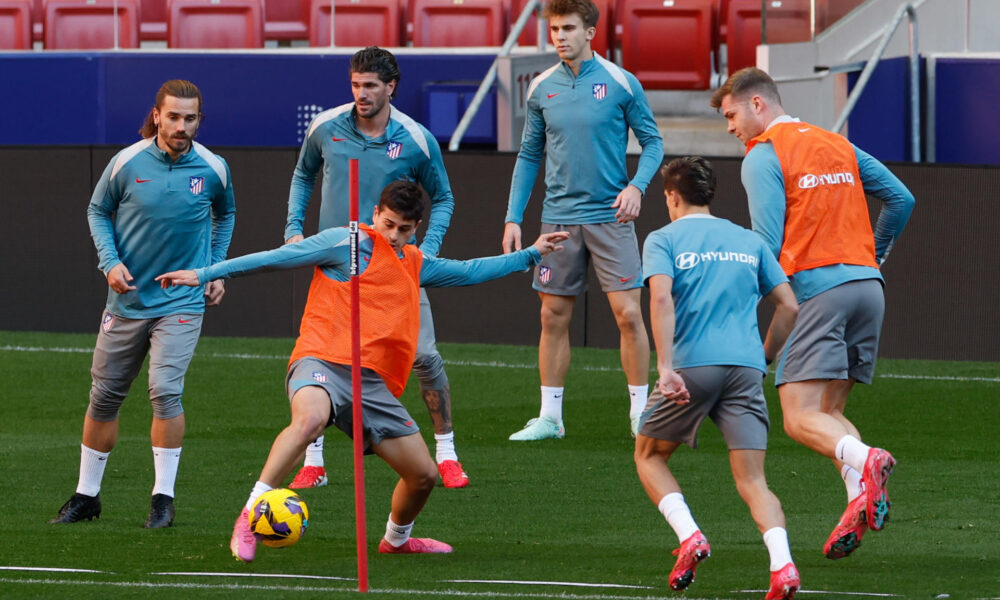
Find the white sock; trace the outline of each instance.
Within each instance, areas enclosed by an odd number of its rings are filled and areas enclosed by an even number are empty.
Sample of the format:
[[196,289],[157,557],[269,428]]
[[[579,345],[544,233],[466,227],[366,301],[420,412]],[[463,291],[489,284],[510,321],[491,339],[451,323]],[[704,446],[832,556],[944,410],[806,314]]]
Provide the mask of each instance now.
[[436,448],[436,462],[439,464],[446,460],[453,460],[457,461],[458,459],[454,444],[454,431],[444,434],[435,434]]
[[694,520],[682,494],[677,492],[665,495],[658,504],[658,508],[674,531],[678,538],[679,542],[683,542],[700,529]]
[[781,527],[775,527],[764,532],[763,537],[764,542],[768,550],[770,558],[770,571],[777,571],[792,561],[788,539],[786,530]]
[[399,525],[394,523],[390,514],[386,527],[385,540],[395,547],[399,547],[408,541],[413,527],[413,523],[406,525]]
[[837,459],[845,463],[858,472],[862,473],[865,465],[870,447],[852,435],[846,435],[838,441],[835,450],[835,455]]
[[541,386],[541,402],[540,417],[549,417],[558,423],[562,423],[562,407],[564,391],[564,387],[553,387]]
[[174,490],[181,452],[181,447],[173,448],[161,448],[153,446],[152,448],[154,461],[155,481],[152,494],[164,494],[171,497],[175,496]]
[[260,481],[257,481],[254,486],[248,499],[245,505],[246,510],[251,510],[257,499],[264,493],[274,488]]
[[841,475],[845,484],[849,503],[860,495],[863,490],[862,476],[861,473],[855,470],[845,463],[841,469]]
[[324,465],[323,451],[324,445],[324,436],[321,435],[312,443],[307,446],[305,452],[304,466],[310,466],[323,467]]
[[647,403],[649,386],[647,385],[642,385],[638,386],[628,385],[628,389],[630,398],[630,417],[633,417],[642,413]]
[[104,472],[110,452],[100,452],[87,447],[81,444],[81,454],[77,493],[89,496],[97,496],[100,490]]

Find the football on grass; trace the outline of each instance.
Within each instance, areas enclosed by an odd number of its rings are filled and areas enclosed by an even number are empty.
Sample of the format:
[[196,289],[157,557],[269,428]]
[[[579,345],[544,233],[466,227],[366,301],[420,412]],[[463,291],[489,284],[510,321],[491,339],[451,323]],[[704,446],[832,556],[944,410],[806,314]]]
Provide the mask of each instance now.
[[251,530],[264,545],[277,548],[293,545],[301,538],[308,525],[308,510],[304,501],[294,492],[288,489],[271,489],[258,498],[249,514],[249,522]]

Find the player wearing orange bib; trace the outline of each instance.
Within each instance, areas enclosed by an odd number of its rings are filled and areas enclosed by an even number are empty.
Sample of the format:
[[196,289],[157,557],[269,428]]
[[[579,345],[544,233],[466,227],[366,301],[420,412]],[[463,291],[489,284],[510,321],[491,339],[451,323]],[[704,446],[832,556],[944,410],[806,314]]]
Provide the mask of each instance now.
[[[451,553],[451,545],[428,538],[410,538],[412,526],[438,479],[438,469],[413,419],[397,399],[406,385],[416,352],[419,329],[419,288],[471,285],[529,269],[567,237],[563,232],[542,235],[533,246],[513,254],[462,261],[425,256],[416,246],[409,244],[423,212],[423,202],[418,184],[400,180],[385,187],[373,217],[374,227],[361,226],[359,257],[362,334],[362,406],[365,449],[386,461],[401,477],[393,493],[386,533],[378,548],[381,553]],[[166,273],[156,278],[163,286],[188,285],[268,270],[315,266],[315,270],[296,346],[291,357],[286,384],[291,403],[291,423],[276,437],[264,467],[234,527],[230,548],[237,559],[248,563],[255,558],[256,541],[246,517],[259,495],[282,484],[306,447],[331,424],[351,436],[353,428],[349,315],[349,234],[345,227],[333,227],[296,243],[218,263],[207,269]]]
[[[711,105],[721,110],[729,124],[729,131],[748,147],[742,167],[742,179],[748,195],[752,225],[778,259],[799,302],[799,317],[779,359],[776,375],[786,433],[796,441],[833,460],[843,477],[848,495],[848,507],[824,546],[824,554],[832,560],[846,556],[858,547],[867,529],[882,530],[890,507],[886,483],[896,461],[888,451],[863,444],[858,428],[844,415],[848,394],[856,382],[871,383],[884,311],[883,279],[880,268],[905,226],[915,202],[911,193],[885,166],[841,136],[788,116],[782,107],[776,84],[765,72],[753,67],[737,71],[713,95]],[[865,194],[875,196],[883,204],[873,233]]]

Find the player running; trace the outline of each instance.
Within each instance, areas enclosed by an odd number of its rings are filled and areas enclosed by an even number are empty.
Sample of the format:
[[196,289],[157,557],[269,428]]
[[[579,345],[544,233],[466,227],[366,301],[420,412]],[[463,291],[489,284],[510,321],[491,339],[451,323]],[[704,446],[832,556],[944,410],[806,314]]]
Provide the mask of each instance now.
[[[454,208],[454,200],[437,141],[424,127],[391,105],[400,81],[400,72],[393,53],[377,47],[367,47],[354,54],[350,62],[350,80],[354,101],[320,113],[310,124],[292,179],[289,195],[285,241],[294,242],[303,240],[303,225],[317,174],[323,172],[322,200],[319,217],[319,231],[348,224],[347,159],[358,159],[365,178],[360,182],[361,216],[368,219],[383,188],[392,181],[405,179],[419,183],[430,196],[431,207],[428,225],[420,247],[425,256],[437,256]],[[433,319],[427,294],[420,290],[420,332],[414,368],[435,431],[436,457],[443,485],[449,488],[464,488],[469,482],[455,448],[449,383],[442,358],[436,347]],[[323,439],[322,435],[306,449],[305,464],[291,483],[292,488],[320,486],[327,483],[323,457]]]
[[[586,291],[587,266],[591,258],[620,330],[620,351],[630,399],[630,425],[633,436],[648,393],[649,343],[641,311],[642,276],[638,246],[633,223],[640,213],[641,197],[663,158],[663,143],[641,85],[635,77],[591,50],[599,12],[592,0],[550,0],[544,7],[552,41],[562,61],[533,79],[527,91],[526,117],[520,151],[514,168],[502,244],[505,253],[521,248],[521,221],[544,155],[546,169],[541,231],[569,231],[566,251],[548,257],[535,269],[533,286],[541,300],[541,330],[539,357],[541,404],[538,417],[530,419],[523,429],[511,435],[510,440],[529,441],[564,437],[562,411],[565,378],[570,362],[569,328],[576,296]],[[629,180],[625,161],[629,127],[634,131],[642,148],[636,175]]]
[[[697,564],[711,554],[710,545],[693,518],[667,462],[681,443],[697,448],[697,433],[706,415],[718,426],[729,448],[731,470],[740,496],[748,506],[770,555],[770,588],[766,599],[792,598],[800,586],[798,571],[792,561],[781,503],[767,486],[764,468],[769,419],[761,381],[768,362],[779,352],[794,324],[798,309],[795,297],[777,261],[760,238],[749,231],[710,214],[709,205],[714,197],[716,181],[709,162],[699,156],[675,159],[661,169],[671,224],[649,234],[643,246],[644,279],[651,291],[651,325],[657,353],[658,380],[644,410],[635,446],[635,466],[645,490],[679,538],[676,561],[668,580],[673,590],[684,590],[694,581]],[[762,347],[757,320],[757,306],[762,295],[777,308]]]
[[[775,83],[766,72],[750,66],[735,73],[712,96],[711,103],[728,119],[728,130],[748,147],[742,166],[742,180],[747,192],[753,229],[760,234],[787,274],[800,306],[799,317],[777,367],[776,378],[787,434],[796,441],[833,460],[845,483],[849,504],[822,550],[829,559],[843,558],[858,548],[867,529],[882,530],[891,504],[885,486],[897,460],[887,451],[864,444],[857,428],[844,414],[848,395],[855,383],[872,383],[884,310],[883,278],[879,270],[906,225],[915,202],[911,193],[885,166],[841,136],[786,115]],[[875,196],[883,205],[873,234],[865,194]]]
[[119,410],[146,357],[149,353],[149,395],[153,410],[151,437],[155,476],[146,528],[164,528],[173,524],[175,485],[186,424],[182,400],[184,378],[200,335],[205,307],[218,304],[225,292],[221,280],[208,283],[203,289],[163,290],[152,278],[167,269],[204,267],[226,258],[236,215],[230,171],[224,160],[193,140],[202,119],[202,96],[197,86],[186,80],[169,80],[162,85],[140,133],[144,139],[117,153],[109,162],[94,191],[87,213],[91,232],[109,288],[106,306],[93,357],[90,401],[84,421],[78,484],[75,492],[50,523],[68,523],[99,517],[101,511],[100,490],[109,454],[117,443]]
[[[411,241],[424,209],[419,187],[415,183],[402,181],[388,184],[373,212],[373,227],[361,225],[360,257],[361,321],[368,326],[362,330],[362,389],[366,453],[375,453],[401,476],[393,495],[385,536],[378,546],[381,553],[444,553],[452,551],[450,545],[428,538],[410,538],[413,523],[437,482],[438,472],[415,422],[398,400],[406,385],[419,341],[419,286],[441,287],[471,285],[530,268],[568,236],[564,233],[543,234],[533,246],[515,254],[464,261],[446,260],[424,255]],[[235,558],[248,563],[255,558],[256,541],[246,517],[259,495],[281,484],[307,446],[331,424],[352,435],[350,327],[349,241],[347,228],[329,228],[300,242],[222,262],[205,269],[167,273],[157,277],[165,288],[175,285],[197,285],[201,282],[270,270],[316,266],[297,341],[291,357],[286,383],[291,405],[291,423],[276,437],[263,470],[235,524],[230,546]]]

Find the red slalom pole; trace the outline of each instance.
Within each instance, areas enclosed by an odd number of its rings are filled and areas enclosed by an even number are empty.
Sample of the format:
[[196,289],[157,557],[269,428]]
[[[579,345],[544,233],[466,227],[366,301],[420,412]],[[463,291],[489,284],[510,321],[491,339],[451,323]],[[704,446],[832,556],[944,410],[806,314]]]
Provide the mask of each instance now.
[[350,206],[349,210],[351,326],[352,366],[352,406],[355,496],[358,579],[358,590],[363,593],[368,591],[365,495],[364,486],[364,452],[361,371],[361,362],[359,254],[359,163],[357,159],[349,159],[349,176]]

